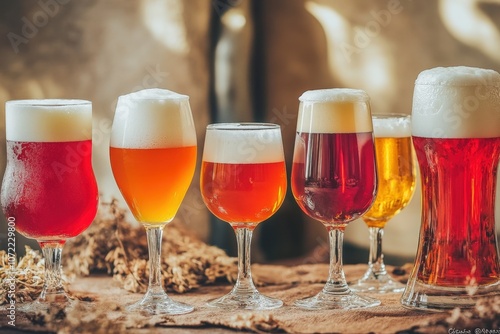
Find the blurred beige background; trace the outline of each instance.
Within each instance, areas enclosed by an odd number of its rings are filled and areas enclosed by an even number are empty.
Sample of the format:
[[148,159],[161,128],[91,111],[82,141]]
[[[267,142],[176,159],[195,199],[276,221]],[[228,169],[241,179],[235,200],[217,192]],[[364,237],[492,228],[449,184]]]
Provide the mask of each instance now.
[[[448,0],[431,1],[381,0],[370,1],[282,0],[153,0],[129,1],[21,0],[0,2],[0,85],[1,171],[5,167],[4,106],[6,100],[30,98],[81,98],[93,101],[94,121],[94,166],[103,198],[121,197],[109,169],[108,141],[117,96],[144,88],[161,87],[189,95],[198,133],[199,158],[202,152],[205,125],[218,121],[269,121],[282,125],[287,163],[291,163],[298,103],[297,99],[304,90],[334,87],[364,88],[372,98],[372,113],[410,113],[414,79],[421,70],[438,66],[467,65],[500,70],[500,1]],[[321,224],[305,219],[290,195],[278,214],[257,229],[254,251],[257,261],[272,261],[298,257],[310,262],[323,259],[313,248],[327,243],[326,232]],[[177,217],[201,238],[232,251],[234,239],[229,228],[211,217],[200,198],[198,172]],[[420,220],[420,189],[418,185],[412,204],[387,225],[384,242],[384,253],[402,261],[412,258],[416,250]],[[363,222],[357,221],[347,226],[346,239],[352,246],[345,255],[349,261],[365,261],[365,254],[356,252],[368,246],[368,232]],[[0,235],[1,249],[5,248],[5,222],[1,222]]]

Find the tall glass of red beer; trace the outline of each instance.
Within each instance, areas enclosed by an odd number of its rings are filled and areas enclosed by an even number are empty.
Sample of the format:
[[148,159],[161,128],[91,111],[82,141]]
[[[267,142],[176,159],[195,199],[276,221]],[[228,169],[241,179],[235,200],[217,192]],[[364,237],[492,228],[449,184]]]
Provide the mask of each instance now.
[[371,206],[376,196],[377,178],[372,119],[368,96],[363,90],[347,89],[326,89],[305,92],[300,98],[291,180],[292,191],[296,201],[303,212],[312,218],[321,222],[328,229],[330,244],[330,267],[328,280],[322,291],[315,296],[295,301],[295,306],[307,309],[348,309],[369,307],[379,305],[381,301],[368,297],[355,294],[347,285],[342,265],[342,252],[344,231],[349,222],[361,217]]
[[422,191],[422,212],[419,244],[414,267],[401,299],[403,306],[417,309],[438,310],[473,306],[479,297],[500,294],[500,266],[495,228],[495,199],[497,170],[500,153],[500,74],[492,70],[467,67],[451,67],[447,68],[435,68],[421,72],[415,83],[412,114],[412,137],[421,173]]
[[80,100],[15,100],[6,102],[6,122],[7,162],[1,190],[1,203],[4,214],[7,219],[16,223],[16,230],[24,236],[37,240],[42,250],[45,262],[45,280],[42,292],[36,302],[25,306],[26,311],[49,308],[54,303],[64,306],[70,304],[71,300],[65,292],[61,282],[61,255],[66,239],[79,235],[90,225],[96,214],[98,203],[98,189],[91,162],[92,152],[92,105],[90,101]]
[[161,273],[161,247],[164,227],[173,220],[190,185],[196,166],[197,144],[195,127],[190,107],[188,96],[162,89],[146,89],[119,97],[114,117],[110,142],[110,158],[112,171],[116,182],[133,215],[146,228],[149,256],[149,283],[147,292],[141,300],[127,307],[127,311],[136,311],[152,314],[183,314],[193,311],[193,306],[172,300],[163,289],[163,281]]
[[262,123],[211,124],[207,128],[203,156],[200,185],[203,199],[208,208],[215,216],[231,225],[236,233],[238,249],[238,278],[231,292],[224,296],[209,302],[209,306],[227,309],[244,309],[253,310],[278,308],[283,304],[281,300],[261,295],[254,285],[250,268],[250,249],[252,233],[258,224],[272,216],[282,204],[286,193],[286,172],[281,134],[279,125]]

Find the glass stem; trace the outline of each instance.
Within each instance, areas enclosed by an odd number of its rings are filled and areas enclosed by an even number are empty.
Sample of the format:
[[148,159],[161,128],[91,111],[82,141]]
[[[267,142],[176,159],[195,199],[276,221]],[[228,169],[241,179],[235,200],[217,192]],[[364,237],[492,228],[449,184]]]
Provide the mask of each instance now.
[[238,256],[238,274],[237,281],[233,289],[233,292],[239,294],[246,294],[253,293],[257,291],[255,287],[252,279],[251,268],[251,242],[253,231],[248,228],[237,228],[235,231],[237,240]]
[[376,279],[382,276],[386,276],[387,272],[383,260],[382,245],[383,233],[383,229],[378,227],[369,227],[370,246],[369,261],[369,270],[372,276]]
[[163,289],[162,279],[161,256],[161,251],[163,230],[165,225],[155,225],[153,226],[146,226],[147,240],[148,244],[149,262],[150,273],[149,278],[148,294],[157,295],[162,295],[166,293]]
[[62,271],[61,267],[62,251],[65,242],[40,242],[45,265],[45,280],[43,288],[38,300],[42,302],[62,301],[70,299],[68,298],[64,290],[62,283]]
[[343,257],[342,252],[343,246],[344,228],[333,227],[328,229],[329,234],[330,250],[330,257],[329,276],[326,284],[322,292],[336,294],[346,294],[350,292],[349,288],[346,281],[345,276],[343,269]]

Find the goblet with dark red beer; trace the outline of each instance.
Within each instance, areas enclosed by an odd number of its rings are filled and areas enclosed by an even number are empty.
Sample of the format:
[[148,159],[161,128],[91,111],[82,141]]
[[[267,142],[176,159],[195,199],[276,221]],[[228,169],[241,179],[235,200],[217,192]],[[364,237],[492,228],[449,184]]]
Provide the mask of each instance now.
[[323,290],[315,296],[295,301],[295,306],[307,309],[348,309],[369,307],[379,305],[381,301],[365,296],[357,295],[348,287],[342,267],[342,251],[344,231],[349,222],[361,217],[371,206],[376,196],[377,178],[372,120],[368,96],[363,90],[345,89],[326,89],[305,92],[300,98],[300,102],[294,151],[291,184],[294,197],[302,211],[312,218],[321,222],[328,229],[330,244],[330,265],[329,276]]

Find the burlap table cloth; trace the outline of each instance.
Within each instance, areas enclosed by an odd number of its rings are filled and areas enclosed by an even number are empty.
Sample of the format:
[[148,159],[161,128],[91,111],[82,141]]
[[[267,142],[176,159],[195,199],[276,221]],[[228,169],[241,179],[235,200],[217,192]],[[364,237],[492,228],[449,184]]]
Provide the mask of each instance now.
[[[468,319],[467,325],[456,321],[460,316],[458,310],[454,312],[433,313],[409,310],[402,307],[399,302],[400,294],[374,295],[382,301],[380,306],[363,310],[305,311],[292,306],[293,300],[314,294],[321,289],[327,276],[328,266],[324,264],[314,264],[289,267],[273,265],[253,265],[254,280],[259,283],[261,292],[284,300],[284,307],[275,310],[254,312],[250,311],[227,311],[210,308],[205,305],[206,300],[221,296],[232,288],[229,284],[206,286],[185,294],[169,293],[174,299],[195,305],[196,310],[190,314],[173,316],[145,316],[127,313],[122,310],[122,306],[139,299],[142,295],[125,292],[112,278],[105,276],[94,276],[76,279],[70,287],[73,294],[88,299],[94,299],[92,303],[80,302],[74,311],[68,313],[65,318],[54,315],[52,319],[29,319],[20,311],[16,312],[16,327],[8,326],[6,310],[2,309],[0,317],[1,332],[16,333],[20,330],[29,332],[92,333],[126,333],[197,333],[201,332],[214,333],[228,333],[241,330],[257,332],[321,333],[467,333],[459,331],[468,328],[474,333],[474,328],[494,330],[486,327],[492,322],[483,323],[481,319]],[[347,279],[354,279],[362,275],[367,265],[345,265]]]

